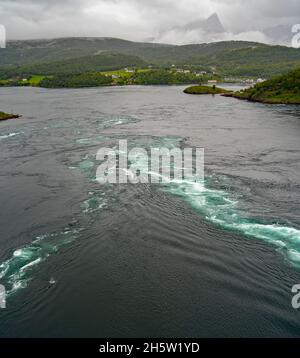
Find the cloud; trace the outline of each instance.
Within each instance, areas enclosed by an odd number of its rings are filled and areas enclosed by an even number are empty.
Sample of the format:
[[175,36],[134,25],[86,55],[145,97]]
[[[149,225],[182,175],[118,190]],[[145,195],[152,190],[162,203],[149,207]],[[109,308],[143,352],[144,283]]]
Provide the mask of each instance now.
[[[6,26],[8,39],[48,38],[70,36],[100,36],[117,37],[141,41],[151,38],[162,42],[181,43],[190,43],[230,39],[238,39],[264,41],[270,41],[263,33],[263,29],[280,25],[290,25],[300,22],[296,15],[299,11],[299,0],[179,0],[0,0],[0,23]],[[216,11],[226,29],[225,33],[210,37],[198,30],[180,31],[176,28],[197,20],[206,18]]]
[[251,31],[238,33],[226,32],[219,34],[219,33],[215,35],[206,33],[202,31],[198,30],[184,31],[184,32],[176,30],[170,30],[159,37],[155,38],[155,42],[163,43],[176,44],[180,45],[187,44],[206,43],[213,42],[234,40],[237,41],[250,41],[263,43],[270,44],[274,43],[273,40],[260,31]]

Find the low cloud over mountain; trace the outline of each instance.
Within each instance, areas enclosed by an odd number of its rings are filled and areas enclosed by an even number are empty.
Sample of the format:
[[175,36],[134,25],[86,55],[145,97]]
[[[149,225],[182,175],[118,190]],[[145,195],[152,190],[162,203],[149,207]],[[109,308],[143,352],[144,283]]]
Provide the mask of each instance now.
[[195,43],[231,40],[242,40],[263,42],[267,43],[271,41],[263,32],[257,31],[251,31],[236,33],[229,32],[224,27],[217,13],[214,13],[206,19],[201,19],[190,22],[182,26],[176,26],[162,31],[152,40],[158,42],[176,44]]
[[227,1],[223,0],[98,0],[0,0],[0,23],[6,26],[8,39],[49,38],[71,36],[99,36],[118,37],[138,41],[144,41],[149,38],[156,41],[176,44],[205,42],[235,39],[273,43],[290,43],[292,37],[291,30],[292,25],[300,23],[299,12],[299,0],[254,0],[246,2],[242,0]]

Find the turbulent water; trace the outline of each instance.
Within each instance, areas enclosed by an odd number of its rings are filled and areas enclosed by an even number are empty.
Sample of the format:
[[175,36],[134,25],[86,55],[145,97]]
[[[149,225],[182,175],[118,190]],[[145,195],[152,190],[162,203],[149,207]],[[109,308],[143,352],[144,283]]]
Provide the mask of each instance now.
[[[190,96],[183,94],[181,87],[134,87],[69,90],[48,90],[28,88],[0,89],[0,109],[23,114],[22,118],[0,123],[1,196],[0,235],[0,282],[7,290],[7,309],[0,311],[0,336],[7,337],[137,337],[141,336],[162,337],[200,337],[249,336],[253,337],[300,336],[300,313],[291,306],[291,286],[300,283],[300,141],[300,109],[295,106],[272,106],[250,103],[217,96]],[[118,148],[119,139],[127,139],[129,148],[180,147],[196,146],[205,148],[205,179],[197,182],[186,181],[169,184],[112,184],[100,185],[96,180],[96,152],[102,147]]]

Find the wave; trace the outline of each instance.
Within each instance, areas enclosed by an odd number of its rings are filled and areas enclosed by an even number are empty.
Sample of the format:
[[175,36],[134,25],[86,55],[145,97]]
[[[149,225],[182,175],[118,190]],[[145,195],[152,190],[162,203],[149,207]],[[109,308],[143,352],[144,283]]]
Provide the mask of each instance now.
[[[181,198],[188,203],[207,220],[223,229],[234,232],[237,232],[249,238],[253,238],[258,239],[273,245],[282,253],[287,261],[295,267],[300,268],[300,230],[295,228],[278,224],[262,222],[259,218],[248,218],[240,208],[238,200],[233,199],[231,193],[221,190],[212,188],[211,183],[213,178],[208,176],[205,180],[201,179],[183,180],[174,180],[166,184],[163,183],[163,176],[158,173],[154,173],[162,179],[162,189],[170,194]],[[148,162],[144,162],[137,157],[135,163],[143,174],[155,174],[149,170]],[[178,139],[167,137],[165,141],[162,138],[161,145],[172,149],[178,143]]]
[[35,267],[44,261],[52,254],[57,252],[59,248],[72,242],[79,237],[79,233],[84,229],[73,229],[67,228],[61,232],[43,235],[35,238],[33,242],[28,245],[13,252],[12,257],[0,265],[0,278],[6,288],[8,296],[13,294],[20,289],[27,287],[28,283],[31,281],[32,277],[31,273]]
[[[8,296],[14,294],[19,290],[27,287],[32,278],[32,272],[39,264],[43,262],[52,254],[58,251],[59,248],[72,242],[78,238],[79,234],[83,229],[73,229],[67,228],[60,232],[43,235],[35,238],[30,244],[14,251],[11,258],[0,264],[0,278],[6,288]],[[107,200],[101,195],[90,192],[89,197],[81,205],[84,214],[89,214],[107,208]],[[95,176],[95,161],[87,155],[74,167],[69,167],[70,169],[79,168],[81,172],[86,173],[92,180]],[[126,117],[112,116],[102,122],[99,127],[105,128],[132,122],[137,120],[130,117]],[[95,138],[85,138],[77,140],[78,144],[100,143],[105,137],[99,136]],[[20,133],[10,133],[6,135],[0,136],[0,140],[18,135]]]
[[300,268],[300,231],[295,228],[276,224],[261,223],[259,219],[247,218],[242,211],[238,209],[238,201],[233,200],[227,192],[219,190],[214,190],[207,187],[206,182],[199,183],[184,181],[180,184],[176,183],[164,186],[164,190],[169,193],[180,197],[191,205],[194,209],[205,217],[209,221],[223,229],[240,233],[247,237],[262,240],[277,247],[284,256],[287,261],[294,266]]
[[83,202],[81,206],[83,210],[84,213],[93,213],[103,209],[107,209],[108,205],[107,201],[104,197],[105,194],[103,193],[99,195],[93,192],[91,192],[89,193],[90,197],[91,198],[89,198]]
[[106,115],[104,120],[98,121],[98,127],[102,129],[111,128],[115,126],[138,122],[140,120],[135,118],[127,116],[118,116],[114,115],[107,117]]
[[5,135],[1,135],[0,137],[0,140],[5,139],[19,135],[21,133],[15,133],[13,132]]

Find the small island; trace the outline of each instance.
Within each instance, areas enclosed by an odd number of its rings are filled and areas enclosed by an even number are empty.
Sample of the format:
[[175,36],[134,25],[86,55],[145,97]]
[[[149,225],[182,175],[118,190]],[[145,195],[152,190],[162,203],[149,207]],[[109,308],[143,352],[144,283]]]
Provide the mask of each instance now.
[[199,85],[197,86],[193,86],[189,87],[184,90],[184,93],[189,94],[197,95],[212,94],[212,95],[217,94],[226,94],[231,92],[228,90],[214,86],[209,86]]
[[21,116],[19,115],[10,114],[0,111],[0,121],[5,120],[11,119],[18,118]]
[[286,74],[266,81],[262,83],[257,84],[254,86],[247,89],[235,92],[224,94],[224,96],[237,98],[238,99],[269,104],[300,104],[300,69],[297,69]]

